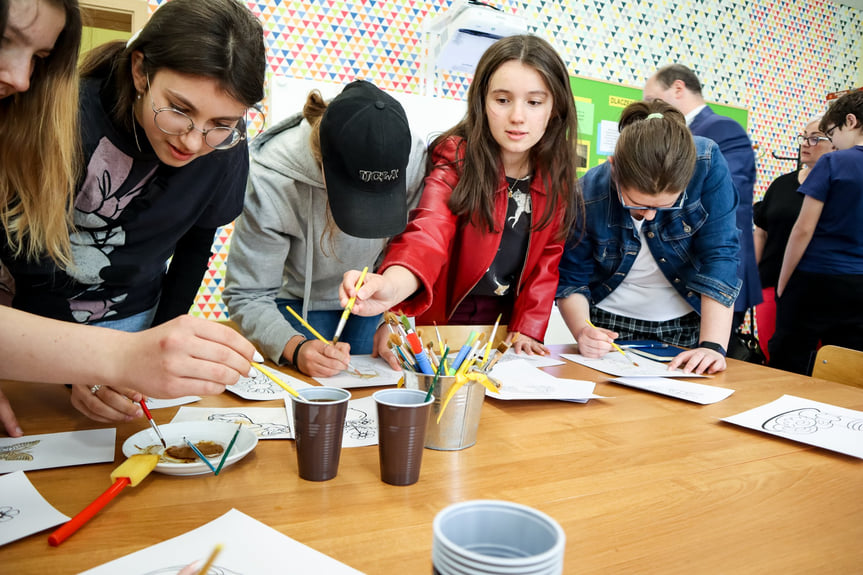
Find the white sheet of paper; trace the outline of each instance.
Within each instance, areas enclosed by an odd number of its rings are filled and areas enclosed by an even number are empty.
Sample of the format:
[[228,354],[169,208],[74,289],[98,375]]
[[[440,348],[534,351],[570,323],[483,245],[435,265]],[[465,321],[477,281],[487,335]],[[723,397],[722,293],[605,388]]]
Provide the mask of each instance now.
[[609,380],[611,382],[660,394],[704,405],[715,403],[725,399],[736,391],[731,389],[668,378],[658,377],[622,377]]
[[608,374],[614,376],[639,377],[703,378],[709,376],[686,373],[679,369],[670,372],[667,364],[640,357],[635,358],[636,366],[632,362],[617,351],[613,351],[600,358],[587,358],[579,354],[561,354],[562,358]]
[[52,468],[114,461],[116,428],[99,429],[26,436],[18,438],[0,438],[0,474],[14,471]]
[[401,371],[394,370],[383,360],[379,358],[373,358],[369,355],[351,355],[351,365],[357,369],[361,375],[345,371],[330,377],[313,377],[321,385],[346,389],[367,387],[396,385],[403,375]]
[[[363,575],[356,570],[289,537],[235,509],[232,509],[220,517],[200,527],[181,535],[86,571],[81,575],[115,575],[119,573],[133,573],[150,575],[176,573],[183,567],[196,560],[205,561],[212,551],[215,545],[221,543],[224,547],[209,572],[227,575],[253,574],[260,575],[280,575],[286,573],[318,573],[330,575]],[[301,529],[296,529],[298,535],[302,535]]]
[[493,393],[486,389],[486,396],[490,398],[509,400],[542,399],[549,400],[585,400],[596,397],[593,392],[595,387],[595,382],[557,378],[536,368],[531,363],[520,359],[507,362],[505,370],[494,369],[491,376],[502,384],[499,393]]
[[164,408],[173,407],[190,403],[193,403],[200,400],[201,396],[186,396],[172,399],[166,399],[148,398],[146,402],[147,405],[150,410]]
[[69,517],[61,513],[46,501],[30,482],[23,471],[17,471],[4,476],[0,476],[0,546],[68,521]]
[[835,406],[789,395],[783,395],[780,399],[721,420],[770,434],[849,455],[863,459],[863,412]]
[[510,351],[501,356],[490,374],[494,374],[498,370],[515,361],[523,361],[536,368],[555,366],[564,364],[566,362],[550,356],[520,354]]
[[256,434],[259,439],[293,439],[293,431],[284,408],[278,407],[238,407],[222,408],[200,407],[184,407],[180,408],[171,423],[191,421],[222,421],[236,424],[241,423]]
[[[255,369],[252,377],[241,377],[237,383],[231,386],[227,386],[226,389],[247,400],[271,400],[289,397],[289,393],[263,373]],[[295,389],[310,387],[310,384],[285,373],[274,368],[268,367],[278,378]]]
[[[342,443],[343,448],[377,445],[378,441],[377,418],[377,409],[373,397],[368,396],[360,399],[349,400]],[[291,399],[285,399],[285,410],[291,431],[291,439],[294,439],[294,423]]]

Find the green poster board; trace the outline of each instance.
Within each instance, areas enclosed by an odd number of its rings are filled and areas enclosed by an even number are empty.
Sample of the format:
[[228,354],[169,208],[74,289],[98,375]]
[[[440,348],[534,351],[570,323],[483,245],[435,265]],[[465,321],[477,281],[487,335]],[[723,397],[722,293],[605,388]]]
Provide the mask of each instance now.
[[[578,115],[578,133],[579,155],[581,162],[578,172],[579,176],[587,170],[605,161],[611,153],[616,134],[616,124],[623,109],[633,101],[640,100],[642,96],[642,89],[575,76],[571,76],[570,80]],[[717,113],[734,119],[746,129],[748,122],[748,111],[741,108],[710,103],[711,108]]]

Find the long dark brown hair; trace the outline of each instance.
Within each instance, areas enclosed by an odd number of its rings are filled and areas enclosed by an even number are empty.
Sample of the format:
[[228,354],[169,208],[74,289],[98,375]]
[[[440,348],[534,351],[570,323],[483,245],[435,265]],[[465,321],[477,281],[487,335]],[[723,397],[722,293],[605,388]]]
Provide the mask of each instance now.
[[245,6],[235,0],[172,0],[161,5],[140,32],[128,45],[123,42],[111,42],[90,51],[82,65],[81,77],[114,75],[117,100],[112,114],[119,124],[132,129],[132,107],[137,96],[132,74],[132,53],[138,51],[144,55],[143,69],[150,77],[162,68],[185,74],[215,79],[226,93],[248,108],[263,99],[266,65],[266,53],[261,24]]
[[632,188],[647,194],[674,193],[684,191],[693,174],[696,160],[696,148],[682,112],[660,99],[649,102],[635,102],[626,107],[622,113],[619,123],[620,134],[616,144],[613,159],[613,170],[618,187]]
[[431,151],[451,137],[463,138],[464,158],[455,165],[459,173],[459,179],[450,198],[449,207],[455,215],[468,217],[473,224],[485,226],[491,232],[495,231],[494,214],[494,195],[501,181],[501,161],[500,147],[491,134],[485,111],[486,98],[491,77],[500,66],[510,61],[518,61],[536,70],[543,79],[553,98],[553,109],[544,135],[530,150],[531,168],[534,174],[541,174],[549,197],[545,211],[534,225],[534,229],[541,229],[555,222],[557,210],[563,209],[560,237],[567,236],[577,213],[583,208],[576,178],[576,145],[577,123],[575,106],[566,65],[550,44],[538,36],[520,35],[501,39],[488,48],[479,61],[473,80],[468,90],[466,115],[458,124],[435,139],[430,146]]

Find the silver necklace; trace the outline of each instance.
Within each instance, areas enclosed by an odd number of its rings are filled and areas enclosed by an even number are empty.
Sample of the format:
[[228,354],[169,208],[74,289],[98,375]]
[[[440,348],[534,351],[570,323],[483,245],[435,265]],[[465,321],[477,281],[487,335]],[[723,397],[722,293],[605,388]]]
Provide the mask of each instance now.
[[140,146],[137,134],[136,127],[136,120],[134,114],[134,107],[132,107],[131,114],[132,125],[133,129],[133,133],[137,149],[138,149],[139,153],[142,153],[142,150]]
[[514,193],[515,189],[520,182],[530,179],[531,173],[521,178],[514,179],[512,184],[508,186],[508,198],[512,198]]

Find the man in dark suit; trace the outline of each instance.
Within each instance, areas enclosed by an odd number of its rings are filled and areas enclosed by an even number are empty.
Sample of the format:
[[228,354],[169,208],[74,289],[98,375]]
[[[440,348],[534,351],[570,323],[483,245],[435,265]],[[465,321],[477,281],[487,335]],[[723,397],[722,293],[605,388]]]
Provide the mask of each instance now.
[[738,266],[738,277],[744,282],[735,304],[735,311],[732,332],[742,323],[746,310],[762,301],[761,289],[754,249],[753,230],[753,194],[756,177],[755,156],[751,142],[744,129],[733,119],[714,113],[702,97],[702,89],[699,79],[691,69],[679,64],[673,64],[659,69],[647,80],[643,92],[644,100],[661,99],[674,106],[685,115],[688,126],[693,134],[709,138],[717,143],[726,161],[739,197],[737,212],[737,225],[741,232],[740,241],[740,260]]

